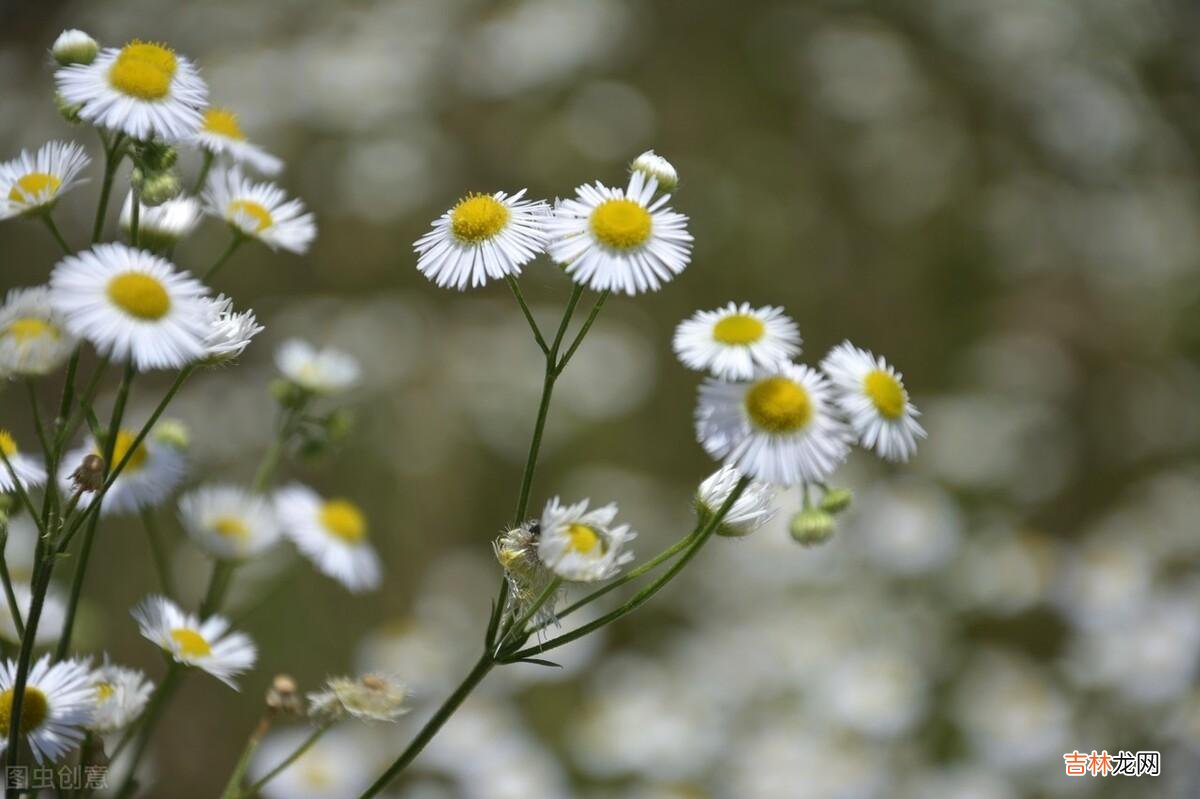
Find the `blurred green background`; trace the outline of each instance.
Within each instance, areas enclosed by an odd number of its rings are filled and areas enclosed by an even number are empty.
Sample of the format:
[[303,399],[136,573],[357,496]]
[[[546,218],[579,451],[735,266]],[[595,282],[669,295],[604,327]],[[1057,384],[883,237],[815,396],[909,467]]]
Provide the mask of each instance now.
[[[244,247],[217,282],[268,327],[237,366],[197,378],[170,413],[192,427],[194,478],[248,479],[270,435],[272,348],[291,334],[340,347],[363,362],[364,383],[348,401],[359,422],[347,445],[320,460],[293,460],[286,475],[363,503],[388,574],[382,591],[358,598],[308,570],[273,593],[269,568],[248,568],[238,617],[263,653],[240,698],[204,675],[190,677],[155,746],[159,797],[215,797],[252,723],[271,674],[286,670],[311,689],[327,674],[378,666],[405,675],[415,690],[415,723],[471,663],[497,577],[489,541],[510,520],[540,384],[540,356],[502,284],[464,294],[437,290],[416,272],[410,242],[466,191],[518,190],[553,200],[594,179],[621,184],[629,160],[651,146],[675,164],[683,180],[672,204],[692,218],[693,265],[659,294],[611,300],[557,393],[533,506],[554,495],[620,502],[643,556],[689,529],[688,496],[713,465],[694,441],[691,420],[698,377],[673,360],[669,337],[680,318],[733,300],[782,305],[800,324],[809,363],[845,337],[884,354],[901,369],[931,436],[909,468],[885,469],[859,453],[841,476],[861,500],[828,548],[807,551],[787,540],[788,496],[775,523],[746,542],[714,541],[688,578],[556,673],[498,677],[397,790],[397,797],[920,797],[1196,796],[1200,701],[1193,682],[1200,657],[1200,470],[1200,232],[1200,71],[1195,4],[1152,0],[939,0],[763,2],[591,0],[169,3],[152,0],[0,4],[0,159],[53,138],[77,138],[98,153],[94,131],[70,128],[56,115],[47,48],[63,27],[81,27],[110,47],[134,38],[167,42],[199,63],[214,103],[234,108],[252,138],[288,162],[280,182],[317,213],[320,237],[305,258]],[[133,518],[106,523],[89,580],[81,646],[162,673],[125,610],[156,585],[140,527]],[[2,288],[43,283],[58,251],[40,227],[15,220],[0,226]],[[1162,750],[1163,778],[1064,778],[1062,753],[1094,749]],[[520,281],[545,326],[555,321],[571,284],[543,258]],[[93,166],[91,184],[66,196],[56,216],[71,243],[83,243],[100,176]],[[220,224],[210,222],[174,256],[183,268],[204,269],[226,244]],[[176,537],[179,576],[197,593],[208,573],[166,508],[159,515]],[[0,394],[3,425],[27,431],[24,399],[12,387]],[[166,385],[154,376],[136,384],[133,416],[144,419]],[[398,751],[409,726],[369,734],[379,758]]]

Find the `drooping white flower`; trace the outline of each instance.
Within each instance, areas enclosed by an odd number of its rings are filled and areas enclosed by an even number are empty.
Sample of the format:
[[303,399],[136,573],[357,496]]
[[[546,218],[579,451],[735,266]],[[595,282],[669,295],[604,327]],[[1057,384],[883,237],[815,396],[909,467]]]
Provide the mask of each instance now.
[[874,450],[880,457],[892,461],[906,461],[915,453],[918,439],[927,435],[917,419],[921,414],[910,401],[900,374],[883,359],[846,341],[832,349],[820,365],[835,386],[835,400],[849,419],[850,424],[863,447]]
[[205,211],[212,216],[224,220],[240,234],[256,239],[272,249],[282,249],[298,254],[306,253],[316,235],[315,219],[299,199],[289,199],[283,189],[269,182],[256,183],[245,176],[237,165],[230,168],[218,167],[210,174],[203,196]]
[[614,521],[618,512],[617,504],[613,503],[588,511],[588,499],[569,506],[562,505],[558,497],[554,497],[545,506],[540,523],[538,555],[544,565],[563,579],[580,582],[592,582],[606,579],[616,574],[621,567],[633,559],[633,554],[623,548],[637,534],[627,525],[615,525]]
[[0,220],[46,210],[53,206],[60,196],[80,184],[76,177],[90,162],[83,147],[73,142],[51,141],[32,153],[23,150],[17,158],[0,164]]
[[724,307],[710,311],[700,311],[678,325],[674,337],[674,349],[681,362],[691,369],[710,372],[713,376],[724,379],[743,380],[751,378],[757,369],[771,369],[799,354],[801,339],[797,326],[780,308],[768,306],[755,309],[748,303],[730,303]]
[[364,515],[357,505],[345,499],[325,499],[307,486],[293,484],[278,491],[275,497],[275,507],[283,531],[321,572],[339,581],[351,592],[360,592],[377,588],[382,578],[380,561],[368,538],[368,525]]
[[239,357],[254,338],[265,329],[258,322],[252,309],[238,312],[233,309],[233,302],[223,294],[207,302],[208,316],[208,331],[204,343],[206,354],[205,361],[209,363],[226,363]]
[[131,611],[143,637],[159,646],[176,662],[202,669],[236,690],[238,688],[233,678],[253,667],[257,657],[256,649],[250,638],[243,633],[230,631],[228,621],[220,615],[214,615],[202,620],[195,615],[185,612],[169,599],[158,594],[147,597]]
[[[139,207],[138,240],[140,247],[156,251],[168,249],[193,233],[198,226],[201,218],[201,207],[198,199],[188,195],[181,195],[154,206],[143,204]],[[132,192],[126,196],[120,216],[120,227],[127,233],[131,231],[132,217]]]
[[[48,654],[38,659],[29,670],[23,696],[20,723],[21,736],[25,738],[38,764],[53,762],[72,750],[82,741],[94,710],[93,692],[89,684],[89,669],[86,661],[66,660],[52,664]],[[17,670],[17,661],[5,660],[0,664],[0,717],[5,735],[0,736],[0,752],[7,750],[8,724],[12,712]]]
[[229,109],[217,107],[210,107],[205,111],[200,129],[193,139],[194,144],[214,156],[223,156],[237,163],[244,164],[268,176],[276,175],[282,170],[283,161],[249,140],[242,128],[237,115]]

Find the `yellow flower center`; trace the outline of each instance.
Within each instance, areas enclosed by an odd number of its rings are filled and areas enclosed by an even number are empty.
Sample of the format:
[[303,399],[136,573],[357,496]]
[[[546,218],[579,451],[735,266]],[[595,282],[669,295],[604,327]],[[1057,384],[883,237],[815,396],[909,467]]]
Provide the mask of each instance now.
[[[38,688],[31,686],[25,686],[20,721],[20,730],[21,734],[27,734],[37,729],[42,725],[49,713],[49,705],[45,694]],[[10,730],[14,695],[14,690],[10,688],[0,693],[0,735],[7,736]]]
[[249,537],[250,531],[249,527],[242,519],[232,516],[219,516],[212,523],[212,527],[217,533],[223,537],[237,539],[245,539]]
[[808,391],[798,383],[788,378],[776,376],[764,379],[754,384],[747,392],[745,399],[746,410],[751,420],[758,428],[774,433],[792,432],[805,428],[812,416],[812,405]]
[[262,204],[249,200],[233,200],[228,207],[228,215],[232,218],[236,218],[239,214],[250,217],[254,221],[255,227],[254,232],[262,232],[273,224],[273,218],[270,212]]
[[141,272],[128,271],[117,275],[108,282],[107,293],[110,300],[130,315],[143,320],[151,321],[160,319],[167,314],[171,307],[171,300],[164,286],[158,279]]
[[[130,449],[137,436],[134,432],[127,430],[120,430],[117,435],[113,452],[113,467],[121,463]],[[143,467],[148,454],[144,442],[139,444],[130,456],[128,461],[123,470],[123,474],[130,474],[137,471]]]
[[474,194],[463,199],[455,205],[451,213],[451,229],[454,236],[460,240],[474,244],[490,239],[502,231],[510,218],[510,212],[507,206],[490,195]]
[[204,131],[237,140],[243,140],[247,138],[240,125],[236,114],[226,109],[213,107],[207,110],[204,116],[202,127]]
[[729,345],[746,345],[751,344],[759,340],[765,332],[765,326],[762,321],[752,316],[741,314],[733,314],[719,320],[713,328],[713,337],[715,341]]
[[603,539],[593,527],[573,522],[567,529],[570,549],[581,554],[588,554],[599,545],[603,549]]
[[304,784],[311,788],[318,789],[326,789],[334,783],[331,771],[324,760],[318,760],[310,756],[301,761],[300,765],[301,773],[301,778]]
[[19,449],[12,435],[6,430],[0,429],[0,452],[3,452],[4,456],[11,459],[19,453]]
[[590,217],[590,226],[594,235],[601,243],[616,249],[631,249],[642,245],[650,236],[652,224],[651,214],[638,203],[627,199],[609,199],[595,208]]
[[175,628],[170,631],[171,638],[179,646],[179,652],[182,656],[192,658],[205,657],[211,654],[211,647],[201,634],[196,631],[186,628]]
[[31,341],[43,337],[60,338],[61,334],[57,327],[41,319],[30,317],[14,319],[4,331],[4,335],[9,336],[22,343]]
[[346,542],[353,543],[360,541],[365,538],[367,530],[367,524],[364,516],[357,506],[347,500],[335,499],[324,503],[319,513],[320,522],[329,534]]
[[109,81],[113,87],[124,94],[144,100],[155,101],[168,96],[171,82],[177,69],[177,61],[174,53],[169,49],[159,45],[135,41],[125,46],[118,55],[108,73]]
[[38,172],[32,172],[23,176],[16,181],[11,188],[8,197],[10,201],[18,203],[27,203],[35,201],[46,193],[54,193],[61,185],[61,180],[53,174]]
[[94,686],[95,694],[95,698],[97,702],[102,702],[111,698],[115,692],[114,686],[108,682],[100,682]]
[[898,419],[903,413],[907,399],[906,393],[902,385],[893,375],[884,370],[876,369],[869,372],[865,377],[863,383],[864,390],[878,412],[887,419]]

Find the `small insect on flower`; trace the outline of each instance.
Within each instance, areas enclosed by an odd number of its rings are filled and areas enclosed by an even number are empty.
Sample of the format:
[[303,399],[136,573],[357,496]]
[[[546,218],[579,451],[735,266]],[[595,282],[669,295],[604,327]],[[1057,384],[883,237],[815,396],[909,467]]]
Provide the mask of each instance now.
[[637,535],[628,525],[613,525],[618,509],[615,503],[588,511],[588,499],[569,506],[563,506],[557,496],[548,502],[543,511],[538,539],[538,556],[546,567],[565,580],[580,582],[592,582],[606,579],[614,575],[634,557],[632,552],[624,551],[625,545]]
[[243,353],[254,337],[265,329],[258,323],[253,310],[238,312],[233,310],[233,301],[222,294],[216,298],[207,301],[209,331],[205,338],[204,344],[206,352],[204,363],[211,365],[226,364],[236,359]]
[[357,505],[345,499],[324,499],[309,487],[293,484],[278,491],[275,497],[275,505],[278,518],[284,532],[321,572],[343,584],[350,591],[359,592],[376,589],[382,580],[380,559],[369,542],[367,519]]
[[72,64],[59,69],[55,76],[60,95],[67,104],[80,106],[78,113],[81,118],[99,127],[121,132],[138,141],[147,141],[156,138],[171,142],[189,139],[199,130],[202,120],[201,111],[207,104],[207,87],[190,61],[164,45],[134,40],[121,48],[105,48],[90,64]]
[[[718,535],[726,537],[744,537],[754,532],[770,521],[774,515],[774,489],[767,483],[751,482],[728,510],[714,531]],[[729,466],[723,466],[701,483],[696,498],[696,508],[699,524],[706,525],[713,519],[724,505],[741,478],[740,472]]]
[[9,290],[0,312],[0,376],[34,377],[48,374],[56,370],[68,359],[76,344],[76,339],[66,330],[63,317],[52,306],[50,290],[46,287]]
[[143,637],[162,648],[176,662],[203,670],[236,690],[237,686],[233,678],[251,668],[257,659],[256,649],[250,638],[242,633],[229,631],[229,621],[219,615],[213,615],[203,620],[182,610],[168,598],[152,594],[141,601],[131,612]]
[[772,371],[761,371],[753,381],[729,383],[709,378],[701,385],[696,415],[697,439],[709,454],[737,468],[741,473],[769,483],[784,485],[821,481],[842,463],[848,455],[850,432],[834,413],[829,383],[821,374],[804,365],[782,364]]
[[[103,516],[130,513],[147,508],[157,507],[166,501],[187,475],[187,458],[177,447],[151,434],[135,445],[138,429],[121,429],[117,434],[113,451],[112,469],[116,469],[123,461],[125,465],[105,494],[100,512]],[[77,482],[75,473],[89,456],[101,457],[104,451],[101,443],[92,438],[86,447],[67,452],[58,473],[60,482],[66,492],[74,492]],[[92,501],[95,492],[79,482],[84,489],[80,502],[84,506]]]
[[32,154],[23,150],[16,159],[0,163],[0,220],[28,214],[46,211],[52,208],[60,196],[81,183],[75,178],[91,162],[82,146],[72,142],[50,141]]
[[283,161],[250,141],[241,126],[238,116],[228,108],[210,107],[204,113],[200,129],[193,139],[195,145],[213,156],[224,156],[237,163],[244,164],[268,176],[276,175],[282,170]]
[[6,430],[0,428],[0,451],[3,455],[3,461],[0,461],[0,492],[13,492],[18,484],[25,489],[40,486],[46,481],[47,475],[42,465],[42,458],[24,454],[20,449],[14,437]]
[[641,171],[633,171],[626,190],[607,187],[600,183],[577,187],[575,199],[564,200],[557,204],[546,228],[551,240],[546,250],[554,260],[563,265],[574,281],[597,291],[610,290],[632,295],[656,290],[682,272],[690,262],[692,237],[687,228],[687,217],[665,207],[670,198],[669,193],[654,199],[659,182]]
[[130,360],[140,370],[177,369],[204,356],[204,340],[207,334],[206,288],[198,281],[161,257],[117,243],[97,245],[91,250],[63,258],[50,275],[51,303],[62,316],[67,329],[73,334],[92,343],[100,353],[122,361]]
[[[538,552],[540,536],[540,522],[533,521],[505,532],[492,543],[496,557],[503,569],[509,588],[506,611],[511,615],[524,616],[555,580],[555,575],[541,562]],[[557,597],[548,597],[536,611],[531,620],[536,626],[554,623],[556,619],[555,610]]]
[[317,395],[332,395],[345,392],[357,384],[360,374],[360,365],[354,357],[333,347],[326,347],[319,350],[303,340],[294,338],[283,342],[277,350],[275,360],[277,368],[287,379],[304,390]]
[[90,684],[94,694],[95,711],[87,729],[105,735],[125,728],[139,718],[146,705],[154,687],[141,671],[112,664],[105,658],[104,664],[90,673]]
[[[52,664],[48,653],[38,659],[29,670],[23,694],[19,724],[20,735],[25,739],[38,764],[56,761],[80,744],[94,712],[94,692],[89,683],[89,669],[86,661],[66,660]],[[16,661],[6,660],[0,663],[0,753],[7,749],[14,703],[17,666]]]
[[273,504],[266,498],[235,485],[209,485],[190,491],[179,499],[179,515],[184,528],[193,542],[212,557],[229,560],[242,560],[253,557],[265,551],[279,541],[281,535]]
[[799,354],[801,339],[797,326],[780,308],[767,306],[755,310],[747,303],[738,304],[731,302],[723,308],[711,311],[700,311],[678,325],[674,337],[674,349],[681,362],[691,369],[710,372],[713,376],[724,379],[743,380],[751,378],[757,369],[771,369]]
[[332,677],[327,680],[323,691],[309,694],[310,712],[312,716],[333,720],[348,716],[365,721],[393,722],[408,711],[404,704],[408,696],[406,686],[389,676],[372,673],[355,678],[345,677]]
[[459,290],[484,285],[488,280],[519,275],[523,266],[543,252],[546,244],[544,225],[550,212],[546,202],[523,200],[525,189],[511,196],[502,191],[491,194],[469,194],[432,223],[432,229],[413,244],[418,257],[417,269],[440,287],[453,287]]
[[68,66],[73,64],[86,65],[94,61],[99,51],[99,45],[92,37],[82,30],[74,29],[66,29],[56,39],[51,48],[51,55],[60,66]]
[[214,217],[225,220],[238,234],[258,240],[273,250],[283,249],[296,254],[306,253],[316,235],[315,219],[299,199],[289,199],[283,189],[269,182],[256,183],[245,176],[237,165],[229,168],[215,168],[209,178],[202,197],[206,213]]
[[[198,226],[201,218],[201,208],[199,200],[190,196],[178,196],[155,206],[142,204],[139,210],[138,239],[139,247],[155,251],[167,250],[194,232]],[[131,231],[133,194],[129,193],[126,197],[120,216],[120,226],[127,234]]]
[[846,341],[832,349],[820,365],[835,386],[835,401],[849,419],[850,424],[863,447],[874,451],[885,460],[905,462],[915,453],[918,439],[927,435],[917,419],[921,414],[910,401],[901,375],[886,362],[882,356],[877,356]]

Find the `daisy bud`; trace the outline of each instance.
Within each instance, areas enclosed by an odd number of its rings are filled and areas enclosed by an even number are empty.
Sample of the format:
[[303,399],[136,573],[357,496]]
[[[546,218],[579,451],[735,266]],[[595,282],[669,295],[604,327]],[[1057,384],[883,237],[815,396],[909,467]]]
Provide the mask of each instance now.
[[177,197],[182,192],[182,185],[177,176],[172,171],[163,171],[144,178],[139,188],[141,201],[145,206],[157,207]]
[[85,32],[75,29],[63,30],[52,46],[51,52],[56,62],[62,66],[77,65],[90,65],[95,59],[99,50],[99,44]]
[[303,702],[298,691],[298,685],[290,675],[282,674],[276,676],[266,694],[266,705],[272,712],[283,715],[298,716],[302,714],[304,710]]
[[792,519],[790,525],[790,531],[794,540],[807,547],[822,544],[831,538],[835,531],[835,522],[833,516],[823,510],[815,509],[809,509],[797,513]]
[[90,453],[83,458],[80,466],[72,473],[71,478],[77,489],[84,491],[97,491],[102,487],[104,480],[105,463],[102,457],[94,453]]
[[79,124],[81,121],[79,114],[83,104],[72,104],[67,102],[60,93],[55,93],[55,101],[56,107],[63,119],[70,124],[75,125]]
[[354,428],[355,418],[352,410],[341,408],[330,413],[324,420],[325,429],[328,439],[332,443],[344,440]]
[[673,165],[664,158],[656,154],[652,150],[648,150],[636,158],[630,165],[630,170],[634,172],[642,172],[648,177],[656,178],[660,189],[667,192],[673,192],[678,184],[678,175]]
[[134,158],[136,163],[149,173],[157,173],[172,169],[177,162],[178,152],[175,147],[159,141],[151,141],[139,144],[136,148]]
[[849,489],[835,488],[826,492],[822,498],[819,504],[820,509],[830,514],[836,514],[840,513],[849,507],[852,501],[853,493]]

